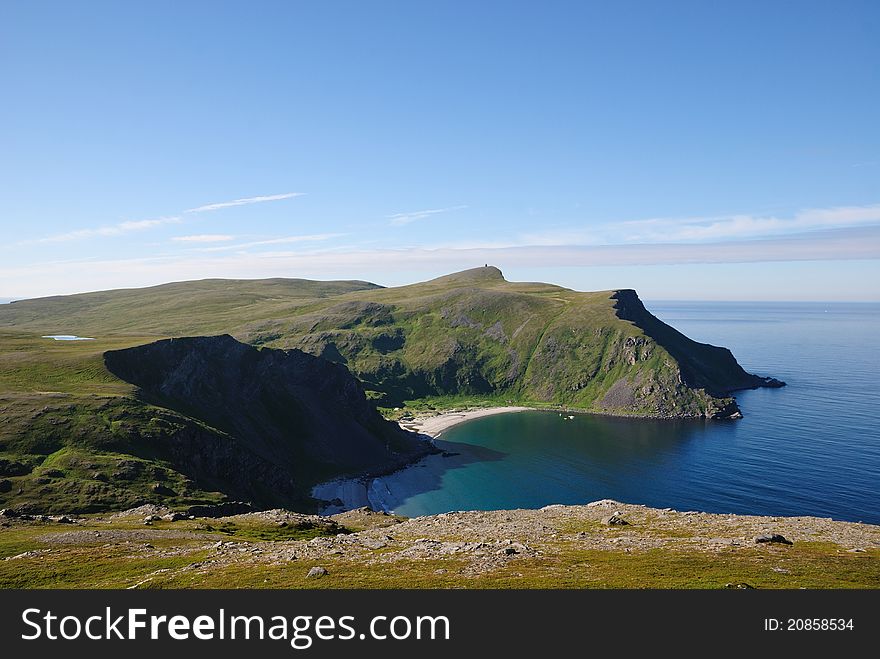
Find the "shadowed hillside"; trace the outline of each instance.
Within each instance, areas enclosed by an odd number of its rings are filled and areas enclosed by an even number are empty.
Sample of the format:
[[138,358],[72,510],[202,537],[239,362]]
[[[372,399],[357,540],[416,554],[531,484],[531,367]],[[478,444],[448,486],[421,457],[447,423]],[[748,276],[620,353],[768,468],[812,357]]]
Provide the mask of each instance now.
[[[153,502],[179,506],[243,499],[260,507],[282,505],[303,509],[311,508],[310,489],[318,482],[332,477],[395,469],[432,450],[430,444],[381,417],[365,396],[360,384],[344,367],[296,350],[258,349],[223,336],[166,340],[104,353],[107,370],[101,372],[84,351],[80,358],[58,359],[55,375],[67,384],[68,391],[3,392],[0,396],[0,505],[39,512],[91,512]],[[83,363],[95,370],[81,382],[74,379]],[[17,352],[26,357],[33,347],[24,343]],[[33,384],[44,384],[44,375],[36,371]]]
[[[375,404],[396,418],[422,407],[442,408],[469,402],[560,407],[625,416],[735,418],[741,415],[730,391],[782,383],[746,373],[727,349],[694,342],[650,314],[633,291],[578,292],[549,284],[507,282],[497,268],[486,266],[407,286],[384,288],[363,282],[319,282],[278,279],[255,281],[212,280],[17,302],[0,309],[0,503],[42,511],[92,511],[155,502],[183,506],[235,499],[308,509],[310,487],[323,479],[392,470],[430,448],[379,416]],[[95,340],[64,343],[40,337],[52,334],[74,334]],[[230,336],[179,338],[181,334]]]
[[[296,350],[256,349],[227,336],[166,339],[142,346],[104,353],[108,371],[139,388],[139,398],[198,420],[234,439],[236,443],[268,464],[281,469],[293,479],[293,488],[302,491],[302,483],[312,484],[320,478],[347,473],[387,470],[428,452],[425,440],[384,419],[367,400],[359,382],[342,366]],[[218,458],[210,452],[200,459],[208,464]],[[234,478],[235,460],[225,467],[230,470],[227,478]],[[205,477],[218,472],[205,464]]]

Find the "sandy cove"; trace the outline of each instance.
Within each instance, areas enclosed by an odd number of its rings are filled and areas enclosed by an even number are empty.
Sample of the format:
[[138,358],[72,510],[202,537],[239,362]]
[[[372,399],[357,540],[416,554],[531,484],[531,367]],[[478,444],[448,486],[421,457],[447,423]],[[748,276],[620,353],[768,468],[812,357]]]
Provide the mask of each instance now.
[[458,410],[445,411],[431,416],[419,416],[410,421],[400,422],[401,427],[436,438],[444,431],[463,422],[479,418],[505,413],[527,411],[533,408],[517,406],[500,406],[498,407],[482,408],[462,411]]
[[[405,468],[385,476],[336,479],[322,483],[314,487],[311,494],[314,498],[330,503],[320,511],[324,514],[332,514],[365,506],[377,510],[392,511],[394,506],[391,502],[405,497],[406,492],[420,492],[426,472]],[[499,406],[479,409],[444,411],[434,415],[425,415],[399,423],[402,427],[433,439],[449,428],[469,420],[505,413],[527,411],[533,408],[517,406]],[[444,455],[434,455],[423,458],[418,464],[431,473],[441,473],[449,467]]]

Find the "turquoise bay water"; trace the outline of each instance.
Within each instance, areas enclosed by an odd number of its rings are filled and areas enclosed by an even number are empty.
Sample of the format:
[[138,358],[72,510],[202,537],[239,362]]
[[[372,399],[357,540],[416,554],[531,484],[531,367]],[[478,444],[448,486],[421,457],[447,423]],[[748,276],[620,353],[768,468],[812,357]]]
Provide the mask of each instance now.
[[746,370],[786,380],[788,387],[740,392],[736,396],[745,416],[742,420],[721,422],[634,420],[584,415],[565,421],[553,412],[521,412],[479,419],[448,429],[436,442],[453,456],[432,457],[415,466],[374,482],[370,489],[371,501],[409,516],[467,509],[535,508],[554,503],[576,504],[606,498],[653,506],[726,513],[819,516],[880,524],[880,304],[649,303],[650,311],[694,339],[731,348]]

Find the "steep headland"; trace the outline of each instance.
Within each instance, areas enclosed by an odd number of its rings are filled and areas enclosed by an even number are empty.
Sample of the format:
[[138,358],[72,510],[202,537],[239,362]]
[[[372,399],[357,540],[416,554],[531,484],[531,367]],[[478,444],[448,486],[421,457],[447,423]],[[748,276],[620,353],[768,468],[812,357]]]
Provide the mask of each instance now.
[[399,467],[433,450],[427,441],[381,417],[346,367],[294,350],[257,349],[225,336],[166,340],[104,353],[106,371],[131,387],[125,396],[67,395],[62,392],[3,399],[4,424],[0,432],[0,504],[41,512],[86,512],[124,507],[152,501],[180,507],[230,500],[245,500],[259,507],[283,505],[304,510],[312,506],[309,491],[317,481],[337,476],[380,472]]
[[478,395],[508,404],[549,404],[608,414],[643,416],[729,418],[741,413],[729,393],[738,389],[783,384],[775,380],[747,374],[727,349],[694,342],[650,314],[632,290],[579,292],[548,284],[508,282],[497,268],[488,265],[408,286],[384,288],[362,282],[314,282],[291,280],[187,282],[148,289],[117,291],[20,302],[0,308],[0,328],[47,333],[62,331],[97,337],[226,333],[252,345],[301,350],[344,365],[364,383],[370,397],[386,408],[401,407],[408,401]]
[[618,317],[631,322],[645,334],[664,348],[677,361],[682,378],[687,385],[693,388],[702,388],[711,394],[721,396],[739,390],[763,387],[782,387],[785,383],[772,377],[763,377],[747,373],[738,363],[729,349],[695,342],[674,328],[662,322],[648,311],[634,290],[623,289],[615,292],[612,297]]
[[[783,384],[779,381],[746,373],[727,349],[695,342],[653,316],[631,290],[580,292],[549,284],[509,282],[496,267],[485,266],[406,286],[384,288],[362,281],[318,282],[303,280],[211,280],[16,302],[0,308],[0,503],[27,506],[40,511],[95,511],[160,501],[179,507],[233,499],[310,509],[310,485],[330,478],[390,471],[422,454],[429,446],[378,416],[376,405],[393,419],[417,410],[442,410],[475,400],[481,405],[551,407],[614,415],[671,418],[737,418],[741,413],[730,393],[738,389]],[[55,334],[89,336],[94,341],[58,342],[39,337]]]

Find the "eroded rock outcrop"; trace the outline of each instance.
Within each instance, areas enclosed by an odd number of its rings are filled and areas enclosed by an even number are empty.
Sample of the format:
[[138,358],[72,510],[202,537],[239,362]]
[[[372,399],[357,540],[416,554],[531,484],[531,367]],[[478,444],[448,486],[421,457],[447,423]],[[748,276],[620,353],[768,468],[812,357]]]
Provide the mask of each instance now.
[[146,345],[105,353],[105,365],[114,375],[137,386],[139,399],[188,417],[197,422],[158,437],[163,449],[169,453],[176,468],[195,480],[209,483],[217,490],[261,504],[276,504],[303,499],[309,487],[320,479],[345,474],[372,473],[393,470],[433,450],[421,437],[383,419],[366,397],[361,386],[345,367],[297,350],[258,349],[226,336],[167,339]]

